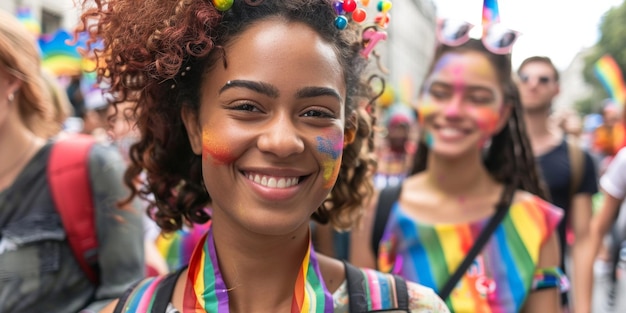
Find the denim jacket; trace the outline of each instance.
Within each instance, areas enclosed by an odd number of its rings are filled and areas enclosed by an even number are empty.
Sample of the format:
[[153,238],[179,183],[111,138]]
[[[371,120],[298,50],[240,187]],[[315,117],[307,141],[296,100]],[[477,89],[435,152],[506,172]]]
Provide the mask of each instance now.
[[10,187],[0,192],[0,313],[27,312],[62,312],[97,311],[112,300],[120,296],[131,284],[144,276],[144,265],[143,234],[141,214],[138,210],[122,210],[116,204],[129,193],[122,180],[125,164],[117,150],[96,143],[89,152],[89,172],[95,207],[95,222],[98,240],[98,262],[100,270],[100,283],[97,287],[90,282],[77,263],[68,244],[61,220],[53,204],[46,174],[47,165],[53,142],[49,142],[33,157]]

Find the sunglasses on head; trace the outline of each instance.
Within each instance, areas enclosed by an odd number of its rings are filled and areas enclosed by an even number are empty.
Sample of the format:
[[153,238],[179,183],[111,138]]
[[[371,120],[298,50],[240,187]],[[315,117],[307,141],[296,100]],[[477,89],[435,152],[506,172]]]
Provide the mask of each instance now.
[[[537,76],[536,78],[539,84],[544,85],[549,83],[553,80],[548,76]],[[526,83],[528,83],[532,77],[526,74],[521,74],[519,75],[521,82]]]
[[[515,42],[520,35],[517,31],[511,30],[498,23],[492,23],[483,26],[483,30],[482,41],[484,46],[492,53],[501,55],[511,53],[512,47]],[[475,26],[465,21],[446,19],[442,19],[437,22],[436,34],[440,43],[449,46],[458,46],[464,44],[469,40],[470,30]]]

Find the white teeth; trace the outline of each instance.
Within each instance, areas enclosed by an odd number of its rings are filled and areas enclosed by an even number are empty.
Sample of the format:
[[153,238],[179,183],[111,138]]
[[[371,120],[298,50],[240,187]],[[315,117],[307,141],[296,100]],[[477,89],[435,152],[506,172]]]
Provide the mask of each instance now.
[[248,179],[256,183],[269,188],[275,188],[279,189],[286,188],[296,185],[299,181],[298,177],[288,178],[290,177],[281,177],[261,176],[257,174],[256,175],[252,174],[248,174]]
[[440,128],[440,133],[445,136],[459,136],[463,134],[460,130],[452,128],[442,128],[441,130]]

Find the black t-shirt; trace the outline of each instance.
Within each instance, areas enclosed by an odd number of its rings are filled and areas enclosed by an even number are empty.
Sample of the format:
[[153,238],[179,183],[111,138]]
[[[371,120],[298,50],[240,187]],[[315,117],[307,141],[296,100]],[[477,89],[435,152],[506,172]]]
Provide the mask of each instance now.
[[[538,157],[539,167],[545,181],[549,188],[552,203],[557,206],[563,209],[565,214],[563,219],[559,225],[559,233],[561,249],[563,252],[565,245],[566,225],[570,218],[571,212],[570,186],[572,178],[572,172],[570,169],[570,163],[567,144],[564,139],[561,144],[545,154]],[[598,192],[597,179],[598,181],[595,165],[589,153],[584,150],[584,167],[583,176],[580,185],[576,191],[576,195],[582,193],[592,195]]]

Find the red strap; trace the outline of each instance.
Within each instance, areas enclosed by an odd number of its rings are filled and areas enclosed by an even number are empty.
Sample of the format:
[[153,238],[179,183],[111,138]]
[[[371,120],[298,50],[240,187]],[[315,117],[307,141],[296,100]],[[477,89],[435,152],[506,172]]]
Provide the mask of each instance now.
[[95,268],[97,264],[97,249],[98,245],[96,232],[94,206],[88,167],[88,155],[94,141],[90,136],[78,135],[56,142],[53,146],[49,160],[47,176],[52,197],[65,229],[68,241],[76,259],[90,281],[97,284],[100,279]]

